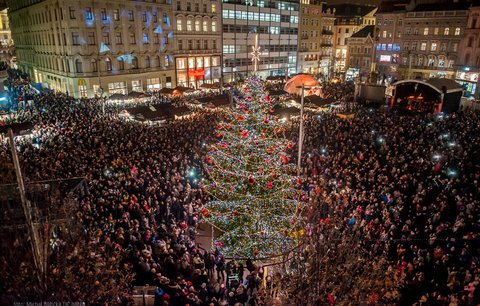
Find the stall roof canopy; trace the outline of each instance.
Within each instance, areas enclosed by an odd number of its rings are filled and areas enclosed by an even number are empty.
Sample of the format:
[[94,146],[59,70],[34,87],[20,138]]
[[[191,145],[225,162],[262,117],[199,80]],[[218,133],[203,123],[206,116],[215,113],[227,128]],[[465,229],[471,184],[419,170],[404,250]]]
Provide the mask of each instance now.
[[198,102],[203,104],[212,102],[217,101],[222,101],[228,104],[228,96],[225,94],[219,94],[221,95],[216,95],[203,97],[195,99],[198,101]]
[[155,121],[168,119],[172,117],[171,113],[174,108],[171,103],[167,103],[163,105],[155,105],[155,107],[141,106],[126,109],[128,113],[133,116],[137,119],[142,121],[144,120]]
[[411,83],[416,83],[425,85],[430,87],[439,93],[442,93],[442,88],[446,88],[446,93],[450,93],[463,91],[463,87],[458,83],[455,81],[451,79],[441,78],[432,78],[425,81],[421,80],[402,80],[395,83],[392,85],[397,86],[402,84]]
[[316,95],[313,95],[305,97],[305,103],[314,105],[314,106],[318,107],[322,107],[332,103],[336,100],[335,99],[330,97],[331,98],[322,98]]
[[19,135],[23,135],[30,134],[34,127],[33,123],[27,122],[23,122],[25,123],[15,123],[13,124],[0,126],[0,134],[7,134],[9,129],[11,128],[13,133],[15,136]]

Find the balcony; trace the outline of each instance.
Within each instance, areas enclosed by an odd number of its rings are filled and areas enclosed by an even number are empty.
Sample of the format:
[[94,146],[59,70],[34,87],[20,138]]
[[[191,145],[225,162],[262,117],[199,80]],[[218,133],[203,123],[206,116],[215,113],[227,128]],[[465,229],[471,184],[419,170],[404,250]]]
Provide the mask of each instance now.
[[322,35],[330,35],[330,36],[334,34],[333,31],[329,30],[322,30]]
[[323,47],[333,47],[333,44],[331,43],[321,43],[320,46]]

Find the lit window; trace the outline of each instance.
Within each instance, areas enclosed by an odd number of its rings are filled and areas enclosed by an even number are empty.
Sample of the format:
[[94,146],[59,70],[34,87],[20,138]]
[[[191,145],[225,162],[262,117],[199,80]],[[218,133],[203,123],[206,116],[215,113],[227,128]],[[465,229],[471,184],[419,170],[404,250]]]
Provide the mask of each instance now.
[[195,20],[195,31],[198,32],[200,31],[200,21],[199,20]]
[[85,19],[89,21],[93,20],[93,16],[91,8],[86,8],[85,15]]
[[431,51],[436,51],[437,49],[437,43],[432,43],[431,46]]
[[439,33],[439,29],[437,26],[434,30],[434,35],[438,35]]
[[426,49],[427,43],[426,42],[422,42],[421,45],[421,49],[420,47],[421,51],[425,51]]
[[203,31],[206,32],[208,31],[208,23],[205,19],[203,22]]
[[106,67],[107,71],[112,71],[112,67],[111,60],[108,58],[105,59]]
[[458,36],[459,34],[460,36],[460,28],[456,28],[455,31],[454,35]]
[[211,28],[212,26],[212,32],[216,32],[217,30],[217,22],[216,21],[212,21]]
[[183,31],[183,21],[181,19],[177,19],[177,30],[179,31]]
[[216,4],[213,4],[211,5],[212,13],[216,13],[217,9],[217,8]]
[[148,33],[143,33],[143,44],[149,44],[149,38]]
[[192,20],[187,20],[187,31],[192,31]]
[[424,32],[423,35],[427,36],[429,33],[429,28],[424,28]]
[[449,28],[445,28],[444,33],[445,36],[448,36],[449,34]]

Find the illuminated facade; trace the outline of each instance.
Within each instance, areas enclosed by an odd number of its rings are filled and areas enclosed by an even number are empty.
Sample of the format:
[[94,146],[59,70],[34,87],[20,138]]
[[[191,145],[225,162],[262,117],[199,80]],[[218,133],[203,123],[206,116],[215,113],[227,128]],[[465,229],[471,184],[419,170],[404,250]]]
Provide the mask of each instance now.
[[322,32],[322,2],[319,0],[300,0],[300,11],[299,30],[298,41],[299,45],[298,52],[298,72],[313,74],[319,73],[320,69],[321,52]]
[[458,55],[467,24],[468,9],[471,3],[446,1],[445,3],[425,4],[416,4],[413,2],[407,9],[403,23],[403,44],[401,47],[401,52],[400,73],[406,78],[417,78],[426,79],[434,77],[441,77],[454,78],[455,74],[454,66],[458,64]]
[[480,36],[478,35],[480,32],[480,4],[474,4],[469,9],[467,25],[460,47],[459,60],[455,77],[456,81],[462,84],[465,88],[465,95],[469,96],[473,96],[478,99],[479,96],[480,55]]
[[12,60],[13,54],[13,43],[11,35],[7,13],[7,9],[0,11],[0,62],[7,64],[11,66],[15,66]]
[[335,10],[334,43],[334,71],[338,73],[341,72],[345,72],[348,65],[347,58],[347,39],[353,34],[368,25],[375,25],[375,14],[378,9],[374,6],[368,5],[346,4],[342,4],[338,5],[332,5],[328,7]]
[[256,34],[259,36],[260,56],[258,75],[262,77],[286,75],[284,73],[293,74],[297,72],[297,62],[299,10],[299,1],[279,0],[249,0],[245,1],[237,0],[223,0],[222,16],[223,28],[224,79],[228,82],[243,79],[248,75],[252,74],[254,67],[251,56]]
[[372,69],[372,65],[375,61],[374,54],[374,48],[375,44],[374,41],[375,25],[367,25],[347,39],[348,53],[347,51],[348,63],[347,76],[346,74],[347,79],[352,79],[357,78],[363,82],[367,79],[369,74]]
[[173,52],[174,29],[172,4],[170,0],[155,0],[147,2],[125,0],[95,1],[71,0],[8,0],[12,36],[15,41],[19,69],[25,71],[37,82],[49,84],[50,88],[68,93],[76,97],[90,97],[103,93],[108,96],[114,93],[126,94],[132,91],[153,91],[165,87],[175,86],[175,76]]
[[321,43],[320,45],[321,49],[319,73],[323,75],[325,79],[330,79],[333,67],[333,55],[335,19],[334,12],[331,8],[327,8],[324,4],[322,10],[321,22],[322,26],[321,39]]
[[195,2],[188,0],[174,0],[175,31],[174,40],[175,44],[174,53],[177,85],[189,87],[198,88],[204,83],[210,83],[220,82],[221,73],[221,3],[217,0],[200,0]]
[[395,1],[386,1],[381,4],[376,15],[377,36],[376,49],[376,69],[381,77],[385,76],[385,80],[392,81],[400,78],[399,72],[400,58],[401,51],[403,51],[403,32],[406,9],[406,5],[411,1],[407,0],[397,0]]

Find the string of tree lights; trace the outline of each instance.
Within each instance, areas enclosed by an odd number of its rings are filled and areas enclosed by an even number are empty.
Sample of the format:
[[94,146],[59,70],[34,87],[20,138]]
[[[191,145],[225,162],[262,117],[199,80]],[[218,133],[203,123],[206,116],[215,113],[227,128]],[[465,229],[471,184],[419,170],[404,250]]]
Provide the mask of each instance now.
[[244,84],[239,95],[236,99],[236,106],[226,121],[218,124],[216,135],[218,141],[212,145],[206,161],[207,176],[211,179],[205,188],[211,195],[213,200],[207,203],[202,211],[203,218],[224,231],[217,242],[217,247],[222,248],[225,253],[230,255],[256,257],[267,257],[280,254],[291,248],[302,233],[302,219],[300,215],[303,207],[302,194],[298,188],[302,181],[293,176],[294,166],[290,161],[293,145],[285,136],[286,124],[272,114],[276,101],[267,95],[262,80],[252,76]]

